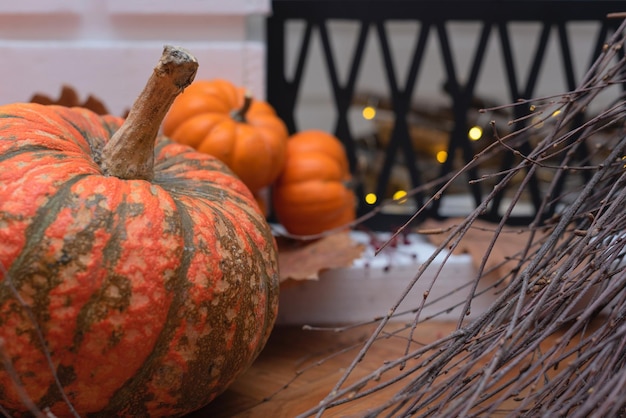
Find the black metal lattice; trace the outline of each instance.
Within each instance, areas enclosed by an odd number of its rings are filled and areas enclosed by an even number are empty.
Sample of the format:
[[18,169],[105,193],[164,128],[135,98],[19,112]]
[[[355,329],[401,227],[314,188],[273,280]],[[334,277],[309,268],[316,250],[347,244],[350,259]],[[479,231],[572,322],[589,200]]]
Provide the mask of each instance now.
[[[393,166],[401,154],[413,188],[424,183],[424,169],[418,162],[418,155],[411,141],[407,119],[412,100],[420,96],[415,91],[424,62],[423,58],[427,43],[434,36],[442,57],[453,122],[447,145],[447,155],[461,154],[464,163],[474,159],[475,151],[467,136],[468,113],[476,96],[476,82],[483,69],[488,40],[495,36],[500,44],[502,71],[505,75],[510,101],[538,96],[537,86],[550,38],[555,32],[561,57],[561,74],[569,90],[575,89],[577,82],[570,38],[566,25],[570,22],[597,22],[598,29],[591,51],[587,51],[591,63],[600,52],[611,31],[619,22],[607,18],[608,13],[624,11],[626,4],[622,1],[576,1],[492,0],[474,1],[452,0],[272,0],[273,11],[267,22],[267,98],[292,133],[298,130],[295,114],[313,38],[318,34],[335,112],[334,134],[344,142],[352,170],[357,171],[357,151],[348,115],[356,93],[355,89],[368,37],[375,36],[380,47],[382,64],[395,118],[376,185],[376,195],[384,195],[389,182]],[[398,81],[392,55],[391,39],[385,25],[389,21],[414,21],[420,24],[406,79]],[[467,76],[458,72],[451,44],[448,22],[471,22],[479,24],[480,31]],[[533,22],[541,27],[532,57],[525,57],[531,64],[524,80],[513,63],[517,52],[513,49],[509,25],[514,22]],[[335,20],[357,23],[357,39],[349,55],[348,77],[340,82],[336,58],[333,54],[329,22]],[[286,48],[287,24],[292,21],[304,22],[304,29],[295,59],[295,70],[291,79],[286,76],[287,53]],[[382,214],[369,221],[375,230],[404,222],[408,216],[395,214]],[[528,185],[529,200],[535,211],[539,210],[542,197],[538,180],[533,178]],[[477,206],[482,201],[486,188],[478,182],[465,182],[467,192]],[[507,191],[503,190],[483,218],[494,221],[500,218],[500,202]],[[359,215],[368,212],[373,208],[363,203],[365,190],[358,182],[355,189],[359,202]],[[529,110],[515,106],[511,118],[519,121],[513,128],[520,129]],[[437,199],[423,212],[424,216],[441,217],[440,206]],[[456,168],[450,158],[439,167],[439,176],[444,177]],[[512,166],[515,156],[510,152],[501,161],[501,169]],[[416,205],[423,205],[429,194],[422,191],[413,197]],[[536,216],[532,214],[510,218],[512,222],[527,223]],[[475,168],[467,173],[468,178],[478,178],[480,173]],[[581,171],[582,181],[590,174],[586,171]],[[583,116],[577,121],[582,124]]]

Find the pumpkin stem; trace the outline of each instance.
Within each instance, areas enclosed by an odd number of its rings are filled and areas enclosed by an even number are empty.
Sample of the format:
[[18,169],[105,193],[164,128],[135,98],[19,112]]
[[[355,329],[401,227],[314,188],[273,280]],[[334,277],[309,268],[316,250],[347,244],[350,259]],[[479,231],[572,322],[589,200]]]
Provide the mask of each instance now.
[[234,110],[231,114],[232,119],[237,122],[244,123],[246,122],[246,115],[252,104],[253,98],[251,92],[247,91],[244,96],[244,102],[242,107],[238,110]]
[[183,48],[166,45],[160,60],[143,90],[132,106],[123,124],[115,133],[103,148],[101,166],[104,174],[124,179],[135,179],[152,180],[154,173],[154,151],[155,143],[162,121],[174,100],[194,79],[198,66],[196,58]]

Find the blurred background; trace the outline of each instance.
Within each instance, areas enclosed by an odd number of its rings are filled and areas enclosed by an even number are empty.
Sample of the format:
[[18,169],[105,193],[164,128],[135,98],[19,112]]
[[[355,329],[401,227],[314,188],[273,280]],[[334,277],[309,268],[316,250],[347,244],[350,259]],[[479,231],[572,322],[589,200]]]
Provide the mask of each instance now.
[[[572,90],[579,84],[618,21],[605,18],[608,13],[621,11],[621,1],[405,0],[177,0],[24,0],[0,3],[0,53],[4,64],[0,69],[0,98],[1,102],[29,101],[35,93],[57,98],[63,86],[72,86],[80,101],[92,95],[100,99],[110,113],[123,115],[139,92],[164,43],[184,45],[199,58],[200,68],[197,79],[224,78],[248,88],[258,97],[269,100],[292,131],[318,129],[336,134],[347,147],[362,215],[389,198],[393,200],[371,226],[380,230],[400,223],[429,201],[439,186],[423,186],[453,172],[495,141],[492,120],[501,136],[527,125],[556,122],[563,102],[555,96]],[[494,174],[519,161],[514,155],[481,164],[467,177],[457,180],[438,202],[431,202],[423,216],[462,216],[477,205],[499,179]],[[539,173],[529,186],[528,195],[514,208],[520,224],[533,218],[550,173]],[[622,85],[605,89],[593,106],[603,106],[622,97]],[[496,221],[510,197],[505,189],[484,217]],[[545,98],[516,107],[501,107],[521,99]],[[573,175],[567,180],[577,185],[585,181],[584,175]],[[484,175],[494,175],[492,181],[470,182]],[[606,143],[601,134],[591,146]],[[583,115],[574,123],[584,123]]]

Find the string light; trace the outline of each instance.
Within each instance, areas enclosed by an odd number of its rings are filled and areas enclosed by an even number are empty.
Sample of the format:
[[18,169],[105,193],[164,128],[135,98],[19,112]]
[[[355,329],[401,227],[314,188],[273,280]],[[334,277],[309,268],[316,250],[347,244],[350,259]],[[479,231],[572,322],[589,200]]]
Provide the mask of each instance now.
[[363,108],[362,113],[363,118],[367,120],[373,120],[376,115],[376,109],[372,106],[367,106]]
[[442,151],[437,152],[436,157],[437,161],[442,164],[446,162],[447,160],[448,154],[446,151],[442,150]]
[[404,190],[397,190],[393,195],[393,200],[396,201],[401,204],[406,202],[407,201],[406,196],[407,198],[407,192]]
[[365,199],[366,203],[372,205],[376,203],[377,199],[377,198],[376,194],[372,193],[368,193],[367,195],[366,193]]
[[483,135],[483,131],[481,127],[477,126],[473,126],[468,132],[468,136],[470,140],[474,141],[478,141],[482,136]]

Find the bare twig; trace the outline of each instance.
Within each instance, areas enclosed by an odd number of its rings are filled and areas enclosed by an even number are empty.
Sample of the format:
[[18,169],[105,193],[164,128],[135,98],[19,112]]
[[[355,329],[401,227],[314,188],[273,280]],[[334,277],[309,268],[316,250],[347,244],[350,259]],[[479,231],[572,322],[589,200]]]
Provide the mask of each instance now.
[[[445,234],[445,238],[432,255],[422,263],[387,314],[374,322],[377,326],[331,391],[317,406],[305,412],[300,416],[319,416],[333,407],[367,397],[392,385],[400,385],[396,393],[373,407],[365,416],[566,416],[581,417],[622,416],[626,409],[626,281],[626,129],[622,121],[626,115],[626,102],[621,97],[591,118],[584,119],[588,107],[607,87],[625,84],[626,61],[620,53],[624,40],[625,22],[618,28],[577,88],[565,94],[539,99],[520,101],[509,106],[534,106],[534,110],[558,104],[560,115],[548,125],[549,114],[540,109],[541,121],[531,124],[534,137],[541,136],[541,140],[523,153],[520,146],[530,143],[528,117],[517,118],[511,126],[524,125],[506,135],[500,136],[469,163],[444,181],[430,201],[439,198],[451,184],[482,160],[506,151],[517,156],[520,161],[508,170],[492,175],[499,179],[493,190],[470,215],[450,229],[425,229],[420,232]],[[501,223],[492,228],[493,234],[473,282],[456,290],[466,293],[455,332],[426,345],[413,344],[413,334],[426,319],[421,314],[430,301],[428,290],[413,310],[397,312],[400,305],[436,257],[446,263],[449,255],[499,193],[512,182],[515,176],[519,179]],[[514,208],[521,200],[527,185],[539,170],[551,170],[552,174],[543,191],[544,197],[531,224],[523,250],[510,259],[501,261],[512,266],[489,290],[501,285],[493,303],[473,320],[466,317],[486,274],[487,260]],[[413,321],[407,325],[406,349],[402,357],[384,362],[377,370],[352,380],[368,352],[385,334],[389,320],[403,314],[413,315]],[[581,157],[581,147],[610,127],[612,143]],[[562,185],[572,170],[588,172],[586,180],[564,189]],[[549,347],[544,343],[559,330],[560,338]],[[433,289],[440,275],[438,269],[426,288]],[[550,208],[556,208],[553,218],[544,218]]]

